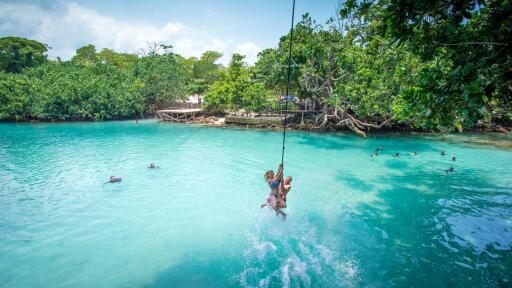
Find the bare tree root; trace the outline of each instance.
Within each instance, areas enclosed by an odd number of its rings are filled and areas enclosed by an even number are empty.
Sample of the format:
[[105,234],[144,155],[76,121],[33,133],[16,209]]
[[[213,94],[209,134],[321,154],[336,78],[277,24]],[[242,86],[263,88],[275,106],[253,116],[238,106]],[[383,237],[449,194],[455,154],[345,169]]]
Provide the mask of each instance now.
[[[320,129],[327,126],[329,123],[333,123],[335,127],[346,127],[358,135],[366,138],[366,132],[372,128],[375,129],[380,129],[386,125],[392,120],[390,118],[378,124],[368,123],[358,119],[348,113],[351,105],[345,105],[345,107],[334,104],[327,102],[328,99],[332,100],[333,98],[335,83],[343,76],[343,71],[338,70],[335,64],[326,66],[327,71],[323,76],[316,73],[314,60],[310,67],[304,70],[301,81],[305,89],[318,99],[323,99],[320,104],[323,109],[323,113],[314,120],[316,125],[321,119],[322,123],[310,129]],[[335,63],[334,59],[330,59],[329,63]],[[335,101],[336,103],[340,103],[339,101]]]
[[320,116],[316,119],[316,123],[322,118],[322,122],[317,126],[311,128],[312,130],[316,129],[320,129],[324,127],[329,123],[332,123],[333,118],[338,122],[334,122],[334,126],[341,128],[342,127],[346,127],[358,135],[366,138],[366,132],[370,130],[370,128],[376,129],[380,129],[389,123],[392,119],[388,119],[378,124],[368,123],[355,118],[355,117],[346,112],[342,112],[342,110],[336,107],[334,113],[330,115],[327,110]]

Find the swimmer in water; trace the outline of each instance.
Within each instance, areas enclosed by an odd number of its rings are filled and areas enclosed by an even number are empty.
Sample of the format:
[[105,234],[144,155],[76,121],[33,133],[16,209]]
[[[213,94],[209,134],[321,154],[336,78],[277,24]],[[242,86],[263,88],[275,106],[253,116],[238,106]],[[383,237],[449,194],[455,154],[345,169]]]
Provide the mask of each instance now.
[[452,173],[455,172],[454,168],[453,167],[449,167],[449,169],[445,170],[446,174]]
[[149,163],[151,164],[148,166],[148,168],[153,169],[154,169],[161,168],[153,163]]
[[267,206],[270,206],[275,209],[277,205],[277,202],[279,198],[279,186],[282,180],[283,166],[284,165],[280,164],[278,170],[277,175],[275,175],[273,170],[269,170],[264,174],[264,178],[267,183],[271,189],[271,192],[265,204],[264,202],[260,207],[263,208]]
[[110,176],[110,180],[104,183],[103,185],[109,183],[120,183],[122,180],[122,178],[120,177]]
[[[451,161],[456,161],[456,157],[454,155],[451,159]],[[464,161],[463,160],[463,162],[464,162]]]
[[399,158],[399,153],[397,152],[393,154],[393,157]]
[[440,153],[441,156],[445,156],[446,154],[444,150],[443,149]]
[[417,152],[414,152],[409,154],[412,156],[417,156],[418,155]]
[[377,157],[380,155],[377,153],[373,153],[375,154],[368,154],[369,156],[373,157]]
[[376,149],[375,150],[375,151],[382,152],[383,150],[382,146],[380,146]]

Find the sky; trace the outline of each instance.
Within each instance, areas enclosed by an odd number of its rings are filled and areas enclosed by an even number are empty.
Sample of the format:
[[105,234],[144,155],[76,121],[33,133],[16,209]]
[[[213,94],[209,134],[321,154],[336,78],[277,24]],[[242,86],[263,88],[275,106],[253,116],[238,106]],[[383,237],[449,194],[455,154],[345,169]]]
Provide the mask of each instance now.
[[[220,63],[228,64],[232,53],[240,53],[246,55],[246,60],[250,65],[255,62],[259,51],[266,48],[276,47],[280,37],[288,32],[290,27],[292,0],[151,0],[102,0],[47,1],[43,0],[0,0],[0,37],[13,36],[29,38],[48,44],[51,48],[48,53],[49,57],[54,59],[58,56],[65,60],[70,59],[78,48],[91,43],[99,50],[107,48],[122,52],[135,53],[147,47],[149,42],[163,42],[173,45],[175,52],[185,57],[200,56],[205,50],[215,50],[223,53]],[[296,0],[296,22],[306,11],[320,24],[334,15],[336,6],[340,0]]]

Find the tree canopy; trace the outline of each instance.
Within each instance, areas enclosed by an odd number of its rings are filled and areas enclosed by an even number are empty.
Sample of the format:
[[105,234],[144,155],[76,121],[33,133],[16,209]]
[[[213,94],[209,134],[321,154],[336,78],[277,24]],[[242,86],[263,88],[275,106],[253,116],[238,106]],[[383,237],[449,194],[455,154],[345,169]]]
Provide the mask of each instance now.
[[205,107],[216,111],[228,109],[233,110],[243,109],[247,112],[255,112],[262,111],[272,106],[275,99],[270,92],[264,87],[263,83],[255,81],[251,71],[251,67],[248,67],[244,60],[245,56],[236,53],[232,55],[230,63],[225,72],[220,75],[220,79],[214,82],[211,88],[205,95]]
[[[0,74],[0,119],[21,120],[41,119],[50,120],[95,120],[124,119],[144,116],[184,98],[187,94],[185,89],[188,78],[185,66],[179,63],[178,56],[169,50],[169,46],[165,47],[164,53],[151,53],[141,58],[135,54],[119,53],[107,48],[98,53],[93,45],[87,45],[78,49],[71,61],[52,61],[45,58],[36,65],[33,60],[31,65],[24,64],[22,69],[15,73],[9,67],[10,59],[2,58],[1,67],[6,67]],[[48,47],[40,43],[34,47]],[[8,43],[2,37],[0,43]]]
[[46,53],[48,49],[47,45],[34,40],[18,37],[2,37],[0,40],[0,70],[11,73],[20,73],[25,68],[37,66],[45,62],[47,59]]
[[[342,2],[335,17],[323,24],[317,23],[306,13],[295,26],[291,76],[291,93],[303,101],[315,103],[319,111],[313,119],[313,128],[330,127],[346,127],[364,136],[368,130],[391,125],[404,125],[416,128],[447,132],[480,125],[512,124],[512,62],[511,58],[512,28],[512,2],[496,0],[420,1],[398,0],[349,0]],[[237,110],[256,112],[278,107],[278,99],[285,93],[290,33],[280,37],[276,47],[264,49],[253,66],[247,65],[243,55],[233,54],[228,67],[218,64],[222,54],[215,51],[206,51],[199,57],[186,58],[172,52],[172,45],[152,42],[141,54],[120,53],[106,48],[98,52],[93,44],[78,48],[71,61],[47,60],[48,45],[32,40],[15,37],[0,37],[0,119],[22,120],[31,119],[77,119],[92,120],[137,117],[152,113],[192,94],[204,95],[206,108],[212,111]]]
[[[353,125],[357,128],[368,128],[358,119],[376,122],[389,120],[389,123],[403,123],[416,127],[442,131],[461,130],[465,127],[472,127],[479,123],[510,123],[511,118],[512,69],[511,64],[512,10],[510,1],[410,1],[396,0],[362,1],[348,0],[340,6],[338,15],[323,26],[317,24],[306,14],[295,27],[296,40],[293,52],[293,89],[301,98],[310,97],[317,98],[325,111],[322,126],[334,122],[341,125]],[[289,35],[281,37],[278,48],[263,50],[255,66],[256,72],[267,88],[283,92],[286,57]]]

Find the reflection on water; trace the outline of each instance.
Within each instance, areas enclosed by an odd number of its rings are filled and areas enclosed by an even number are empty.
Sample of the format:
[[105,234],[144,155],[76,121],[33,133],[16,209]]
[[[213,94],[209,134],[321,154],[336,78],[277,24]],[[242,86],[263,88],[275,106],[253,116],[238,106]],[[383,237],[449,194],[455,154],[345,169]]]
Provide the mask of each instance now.
[[[289,132],[287,142],[285,175],[294,175],[293,187],[288,197],[288,219],[283,221],[270,210],[258,208],[269,194],[261,175],[265,170],[275,168],[280,158],[281,133],[276,132],[192,127],[145,121],[127,122],[20,125],[0,123],[0,287],[367,287],[506,287],[512,285],[512,195],[512,150],[482,145],[468,145],[467,136],[450,135],[445,142],[434,137],[373,135],[365,139],[350,135]],[[102,185],[111,174],[125,178],[122,183]],[[367,156],[379,145],[385,149],[378,157]],[[146,169],[154,161],[161,169]],[[509,143],[506,137],[491,140]],[[456,173],[444,173],[450,167],[454,167]],[[449,155],[443,157],[439,153],[442,149]],[[397,151],[402,157],[391,157]]]

